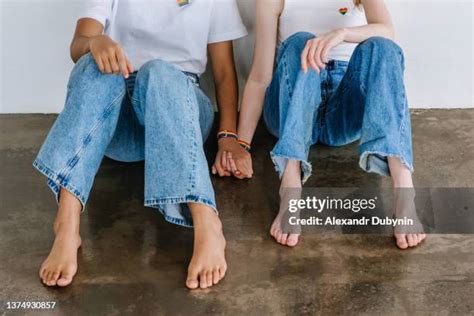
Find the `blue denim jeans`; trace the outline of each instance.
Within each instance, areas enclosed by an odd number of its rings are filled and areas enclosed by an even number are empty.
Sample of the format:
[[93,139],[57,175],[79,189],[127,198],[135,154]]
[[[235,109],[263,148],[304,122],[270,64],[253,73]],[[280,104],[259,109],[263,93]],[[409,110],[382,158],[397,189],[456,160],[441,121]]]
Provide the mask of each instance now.
[[311,176],[311,165],[308,161],[310,146],[319,142],[329,146],[342,146],[360,139],[360,167],[368,172],[374,172],[386,176],[390,175],[387,157],[398,157],[407,168],[413,171],[410,113],[408,107],[404,84],[404,57],[401,48],[392,41],[378,37],[370,38],[358,46],[349,62],[331,60],[320,74],[313,70],[303,73],[301,66],[301,54],[308,40],[316,37],[312,34],[300,32],[295,34],[282,43],[278,51],[277,64],[273,79],[266,93],[264,112],[264,120],[270,132],[279,139],[272,152],[271,157],[281,177],[288,159],[302,161],[303,183]]
[[170,64],[160,60],[150,61],[127,80],[117,75],[106,75],[101,73],[91,55],[87,54],[80,59],[71,74],[65,107],[54,124],[34,163],[35,167],[48,178],[48,184],[58,199],[61,186],[75,195],[85,207],[96,174],[105,155],[113,159],[126,162],[145,160],[145,205],[160,210],[167,220],[175,224],[192,227],[192,218],[187,206],[188,202],[202,203],[216,210],[215,196],[203,147],[203,143],[209,134],[214,120],[214,108],[211,102],[196,83],[197,77],[180,71]]

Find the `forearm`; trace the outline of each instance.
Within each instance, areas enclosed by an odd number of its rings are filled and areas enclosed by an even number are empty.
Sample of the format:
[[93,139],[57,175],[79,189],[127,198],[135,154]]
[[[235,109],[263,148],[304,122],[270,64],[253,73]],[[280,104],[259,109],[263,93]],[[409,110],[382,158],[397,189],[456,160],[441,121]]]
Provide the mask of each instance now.
[[89,52],[90,52],[90,47],[89,43],[90,37],[82,36],[78,36],[76,37],[75,37],[71,45],[70,50],[71,59],[72,59],[75,64],[81,57]]
[[219,122],[220,129],[224,129],[234,131],[236,131],[237,127],[238,105],[238,89],[237,78],[235,72],[233,72],[216,81],[216,91],[217,105],[218,103],[220,118]]
[[256,81],[249,78],[246,85],[244,92],[242,104],[240,111],[238,130],[239,138],[251,144],[253,138],[259,121],[262,114],[267,84]]
[[94,19],[88,18],[84,18],[79,20],[77,24],[75,33],[72,42],[70,46],[70,55],[75,64],[83,55],[84,55],[90,52],[90,39],[98,35],[103,34],[104,28],[100,22]]
[[394,27],[390,24],[376,23],[372,23],[364,26],[345,28],[341,30],[344,32],[344,41],[352,43],[360,43],[372,37],[378,36],[383,37],[394,40],[395,36]]

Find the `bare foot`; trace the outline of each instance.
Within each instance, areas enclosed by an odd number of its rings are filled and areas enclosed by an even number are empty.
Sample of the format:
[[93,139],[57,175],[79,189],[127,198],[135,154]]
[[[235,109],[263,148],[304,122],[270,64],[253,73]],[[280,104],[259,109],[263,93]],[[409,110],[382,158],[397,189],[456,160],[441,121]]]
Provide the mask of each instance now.
[[288,210],[289,200],[294,199],[299,199],[301,196],[301,190],[302,186],[301,179],[301,166],[299,161],[289,160],[285,169],[282,179],[280,190],[280,207],[279,212],[272,224],[270,229],[270,233],[277,243],[290,247],[294,247],[298,244],[301,233],[301,228],[291,226],[288,224],[282,227],[282,223],[287,223],[290,214]]
[[396,240],[396,243],[397,247],[403,250],[407,249],[410,247],[414,247],[421,243],[426,237],[426,234],[399,234],[395,233],[394,236]]
[[188,273],[186,285],[189,289],[195,289],[199,288],[203,289],[211,287],[219,283],[224,277],[226,273],[227,267],[225,256],[225,252],[226,242],[222,230],[222,225],[218,216],[210,207],[200,204],[189,204],[194,222],[194,248],[192,258],[188,268]]
[[73,195],[63,188],[60,193],[59,207],[54,226],[55,238],[53,246],[49,255],[40,267],[39,275],[43,283],[48,286],[57,286],[64,287],[70,284],[77,271],[77,252],[81,245],[81,240],[79,232],[80,222],[80,215],[82,208],[80,201]]
[[389,166],[393,181],[393,186],[395,190],[394,209],[395,218],[401,219],[405,217],[413,220],[414,224],[410,226],[395,226],[394,235],[397,247],[404,250],[419,245],[426,237],[423,227],[417,215],[416,211],[415,198],[416,194],[413,183],[411,171],[407,169],[401,161],[395,157],[389,157],[388,160]]
[[395,191],[395,199],[394,212],[396,220],[406,218],[413,220],[413,225],[399,225],[394,228],[394,235],[397,247],[403,250],[419,245],[426,237],[423,226],[417,215],[415,201],[415,189],[411,188],[397,188]]
[[70,284],[77,271],[77,253],[81,243],[81,238],[75,231],[74,227],[67,227],[66,225],[62,225],[57,231],[54,243],[51,252],[41,266],[39,274],[44,284],[48,286],[57,286],[64,287]]

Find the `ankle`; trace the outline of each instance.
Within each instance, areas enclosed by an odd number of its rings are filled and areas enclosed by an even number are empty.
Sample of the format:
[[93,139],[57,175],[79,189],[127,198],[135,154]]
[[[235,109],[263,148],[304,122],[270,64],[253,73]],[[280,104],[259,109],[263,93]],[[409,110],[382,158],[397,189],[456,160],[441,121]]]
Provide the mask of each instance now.
[[280,195],[282,190],[290,188],[298,188],[302,187],[301,174],[302,176],[301,163],[298,161],[290,160],[288,162],[284,172],[281,179],[280,193]]
[[72,234],[79,235],[79,224],[72,221],[70,221],[58,220],[58,219],[54,222],[53,227],[54,232],[56,235],[61,234]]
[[394,188],[413,188],[414,186],[412,179],[411,178],[409,179],[393,179],[392,183]]
[[215,211],[215,210],[208,206],[200,204],[191,204],[190,202],[189,206],[193,220],[194,226],[209,225],[209,224],[221,226],[221,223],[219,218]]

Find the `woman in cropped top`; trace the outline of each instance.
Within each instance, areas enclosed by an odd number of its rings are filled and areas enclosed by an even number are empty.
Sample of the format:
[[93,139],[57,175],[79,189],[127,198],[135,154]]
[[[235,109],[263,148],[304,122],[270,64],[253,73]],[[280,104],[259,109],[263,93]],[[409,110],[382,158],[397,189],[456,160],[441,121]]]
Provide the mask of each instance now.
[[[380,0],[256,0],[256,41],[253,65],[245,88],[239,123],[238,133],[241,141],[251,145],[257,124],[263,112],[263,119],[268,129],[278,140],[270,155],[281,180],[280,195],[280,210],[271,227],[270,233],[278,243],[292,247],[298,244],[300,231],[285,231],[282,227],[283,214],[287,209],[288,203],[285,193],[294,188],[301,188],[312,174],[312,168],[308,158],[310,147],[317,143],[339,147],[359,140],[360,166],[364,171],[392,177],[394,188],[412,188],[413,161],[410,117],[404,83],[404,58],[402,50],[394,41],[394,29],[389,12],[384,2]],[[403,249],[418,245],[426,236],[421,232],[395,233],[396,244]],[[251,157],[242,157],[231,162],[240,173],[252,174]]]

